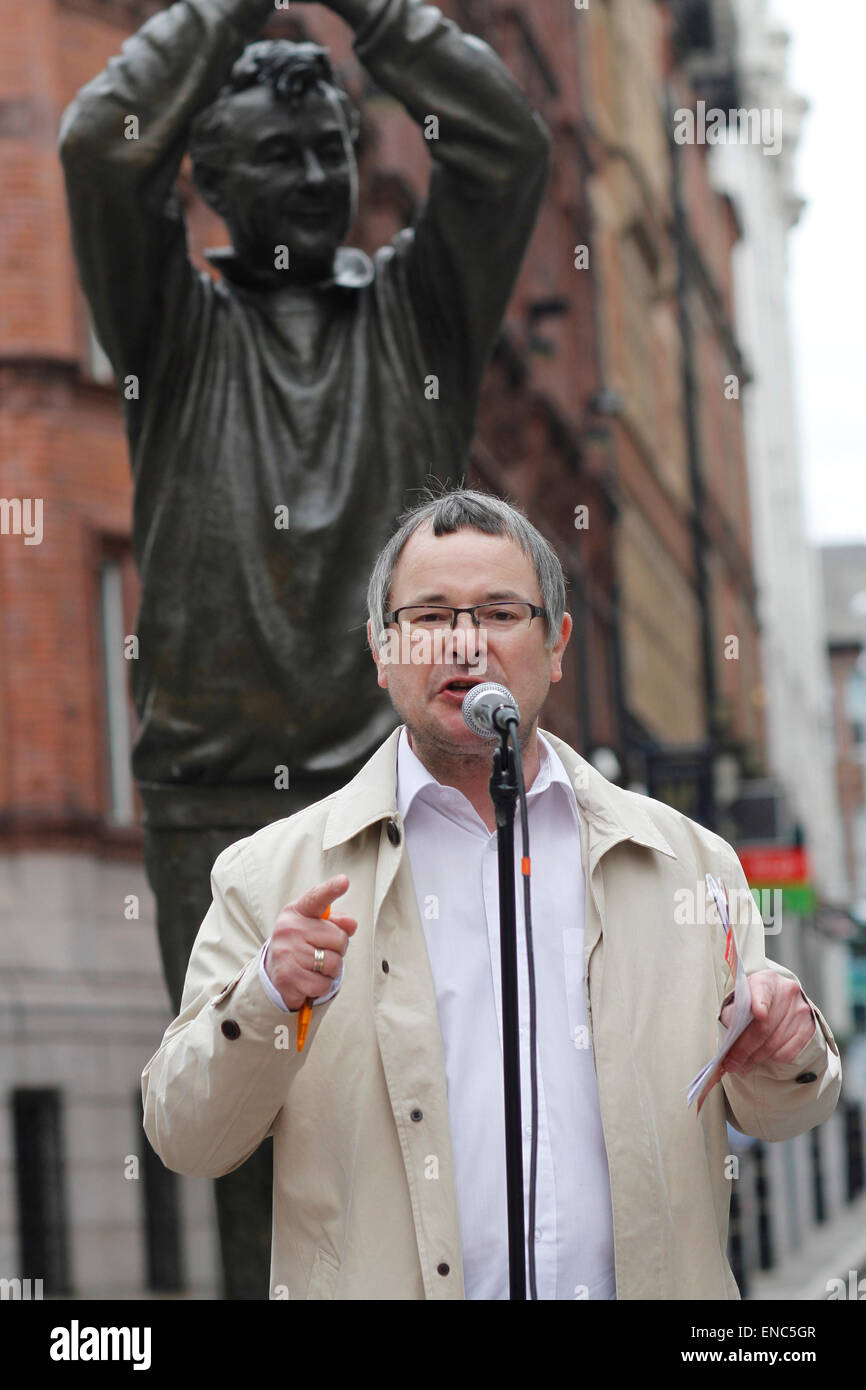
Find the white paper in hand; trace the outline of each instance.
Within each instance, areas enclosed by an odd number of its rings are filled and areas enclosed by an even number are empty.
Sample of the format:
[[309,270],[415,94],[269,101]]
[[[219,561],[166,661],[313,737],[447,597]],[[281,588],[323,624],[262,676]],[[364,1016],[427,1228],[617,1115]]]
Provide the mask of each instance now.
[[707,886],[716,904],[725,935],[725,959],[731,972],[735,990],[732,1011],[724,1037],[718,1050],[711,1060],[702,1068],[689,1085],[686,1104],[691,1105],[697,1097],[697,1115],[706,1097],[722,1075],[722,1061],[752,1020],[751,995],[748,979],[740,959],[732,926],[730,922],[727,890],[725,885],[710,874],[705,875]]

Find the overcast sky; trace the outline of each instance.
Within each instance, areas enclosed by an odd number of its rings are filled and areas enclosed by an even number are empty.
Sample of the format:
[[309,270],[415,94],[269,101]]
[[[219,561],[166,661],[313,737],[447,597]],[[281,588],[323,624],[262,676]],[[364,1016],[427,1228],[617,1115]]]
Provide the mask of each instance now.
[[790,72],[794,87],[811,102],[798,155],[798,190],[808,202],[800,222],[791,235],[791,302],[793,314],[794,352],[808,535],[819,543],[853,540],[866,542],[866,237],[866,206],[862,141],[866,4],[858,0],[771,0],[772,10],[792,36]]

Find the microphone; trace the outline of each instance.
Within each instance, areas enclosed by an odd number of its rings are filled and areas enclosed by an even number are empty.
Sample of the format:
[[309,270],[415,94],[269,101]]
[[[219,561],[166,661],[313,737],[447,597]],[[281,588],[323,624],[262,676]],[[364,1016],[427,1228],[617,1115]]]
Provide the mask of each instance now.
[[484,682],[468,690],[462,705],[462,714],[467,725],[472,732],[484,738],[492,739],[501,733],[507,733],[510,722],[520,724],[520,712],[515,698],[505,685],[493,682]]

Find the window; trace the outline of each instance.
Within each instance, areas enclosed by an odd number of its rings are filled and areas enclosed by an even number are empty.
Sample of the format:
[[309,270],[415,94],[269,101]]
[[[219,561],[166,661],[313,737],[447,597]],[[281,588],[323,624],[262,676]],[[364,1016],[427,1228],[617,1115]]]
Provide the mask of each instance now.
[[855,893],[857,897],[866,900],[866,806],[860,805],[853,814],[851,829],[854,861]]
[[624,290],[627,377],[631,408],[648,443],[654,446],[656,425],[655,414],[655,351],[653,318],[656,288],[656,277],[643,237],[635,229],[622,241],[621,250]]
[[[148,1290],[160,1293],[181,1292],[185,1285],[181,1244],[177,1175],[166,1167],[154,1151],[140,1127],[142,1159],[142,1195]],[[142,1099],[140,1090],[135,1093],[134,1103],[141,1125],[142,1113]]]
[[43,1292],[48,1295],[70,1294],[70,1286],[64,1177],[65,1169],[61,1128],[60,1093],[52,1089],[18,1089],[13,1092],[13,1118],[19,1225],[20,1277],[43,1280]]
[[866,740],[866,676],[859,670],[859,663],[851,668],[846,681],[845,694],[846,715],[850,724],[853,742],[862,745]]
[[133,716],[128,691],[128,662],[125,653],[127,639],[131,634],[131,623],[127,620],[130,609],[127,601],[129,556],[116,553],[103,555],[100,567],[100,594],[105,714],[105,734],[107,777],[107,820],[116,827],[135,824],[136,812],[130,760],[133,737]]

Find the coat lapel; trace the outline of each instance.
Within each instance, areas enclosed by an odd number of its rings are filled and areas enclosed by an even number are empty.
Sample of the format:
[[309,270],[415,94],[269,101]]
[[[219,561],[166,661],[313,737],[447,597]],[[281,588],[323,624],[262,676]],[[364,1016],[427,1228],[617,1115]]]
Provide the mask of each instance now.
[[566,743],[545,731],[545,736],[555,749],[570,777],[580,811],[582,844],[587,884],[587,908],[585,928],[585,958],[588,973],[590,956],[603,931],[604,891],[599,866],[604,855],[623,841],[629,840],[676,859],[675,852],[656,826],[639,796],[616,787],[610,783]]
[[[322,843],[327,850],[378,824],[377,852],[372,911],[373,928],[372,949],[373,1012],[379,1052],[405,1169],[426,1296],[436,1299],[463,1299],[462,1252],[450,1129],[445,1065],[434,983],[405,843],[405,832],[396,804],[397,729],[350,783],[333,796]],[[451,1272],[446,1281],[436,1270],[446,1264]],[[431,1181],[431,1164],[435,1165],[435,1181]]]

